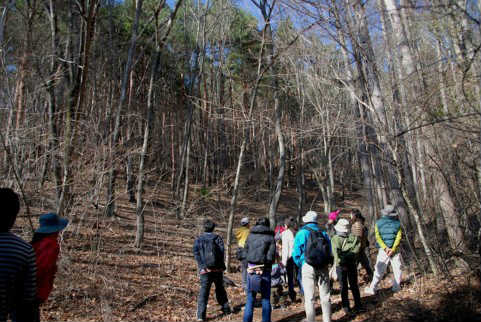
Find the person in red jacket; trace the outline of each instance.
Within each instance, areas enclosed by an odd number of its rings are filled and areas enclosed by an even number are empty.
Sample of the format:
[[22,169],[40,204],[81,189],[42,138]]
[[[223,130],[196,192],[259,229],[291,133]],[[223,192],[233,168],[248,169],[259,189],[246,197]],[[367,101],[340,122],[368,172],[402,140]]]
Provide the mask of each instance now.
[[37,268],[37,299],[40,304],[46,301],[53,288],[53,284],[56,272],[57,272],[57,261],[59,256],[60,248],[58,240],[59,232],[63,230],[68,224],[68,220],[60,217],[54,213],[49,213],[40,216],[39,220],[40,226],[35,232],[31,243],[35,251]]

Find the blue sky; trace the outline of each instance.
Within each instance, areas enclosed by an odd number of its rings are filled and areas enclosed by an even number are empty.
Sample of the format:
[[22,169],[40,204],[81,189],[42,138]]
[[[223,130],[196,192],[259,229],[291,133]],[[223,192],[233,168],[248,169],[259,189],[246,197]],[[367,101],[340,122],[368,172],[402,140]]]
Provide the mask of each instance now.
[[259,23],[259,26],[263,26],[263,18],[261,14],[259,9],[249,0],[238,0],[237,4],[238,4],[240,8],[242,8],[251,14],[258,19]]

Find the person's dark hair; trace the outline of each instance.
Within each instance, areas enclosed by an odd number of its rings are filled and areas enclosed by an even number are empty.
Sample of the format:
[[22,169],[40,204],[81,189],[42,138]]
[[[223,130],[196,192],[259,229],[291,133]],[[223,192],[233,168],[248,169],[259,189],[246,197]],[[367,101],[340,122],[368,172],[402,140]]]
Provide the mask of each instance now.
[[264,217],[262,218],[257,219],[256,224],[256,225],[260,225],[268,227],[270,226],[270,222],[268,218]]
[[285,222],[285,225],[289,228],[296,228],[297,224],[297,222],[295,218],[293,217],[288,218]]
[[13,226],[15,222],[18,213],[20,209],[20,202],[18,196],[12,189],[8,188],[0,188],[0,203],[2,206],[2,216],[0,216],[0,232],[8,232]]
[[365,220],[365,219],[362,215],[359,209],[353,209],[352,214],[353,212],[354,219],[358,219],[362,221],[363,223]]
[[35,232],[32,238],[31,244],[33,245],[35,243],[40,241],[46,237],[53,234],[57,234],[59,232],[51,233],[39,233]]
[[204,225],[204,231],[207,232],[212,232],[214,229],[216,225],[215,224],[212,220],[209,219],[205,219],[207,220],[204,220],[203,227]]

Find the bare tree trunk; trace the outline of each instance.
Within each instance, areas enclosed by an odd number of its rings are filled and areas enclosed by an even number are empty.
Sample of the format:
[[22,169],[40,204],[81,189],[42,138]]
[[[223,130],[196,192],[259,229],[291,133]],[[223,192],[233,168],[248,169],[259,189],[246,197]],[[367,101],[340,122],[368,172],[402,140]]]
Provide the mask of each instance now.
[[[57,157],[58,143],[58,136],[56,116],[57,105],[56,86],[57,78],[62,71],[57,58],[59,49],[58,28],[57,24],[56,1],[54,0],[49,0],[49,5],[47,8],[47,13],[49,18],[51,35],[51,53],[52,57],[50,63],[50,77],[47,83],[47,91],[49,96],[48,115],[48,122],[49,134],[48,149],[50,152],[50,157],[55,178],[56,198],[57,204],[58,206],[61,194],[61,184],[62,180],[61,175],[61,168]],[[42,179],[40,183],[40,188],[42,188],[44,175],[42,175]],[[48,167],[48,161],[45,161],[45,172]],[[49,157],[47,154],[47,160]]]
[[274,230],[276,223],[276,214],[281,193],[284,182],[285,166],[286,162],[285,157],[285,146],[284,139],[281,127],[281,121],[282,115],[281,106],[279,102],[279,92],[276,71],[274,67],[274,39],[271,24],[271,16],[274,9],[275,0],[270,7],[267,2],[261,1],[259,3],[259,8],[263,16],[265,25],[264,31],[267,42],[267,64],[271,74],[270,76],[272,79],[271,84],[273,92],[274,108],[274,117],[275,131],[277,138],[279,150],[279,171],[277,176],[275,189],[270,203],[268,217],[269,217],[271,229]]
[[304,166],[304,155],[303,157],[304,152],[303,150],[302,143],[298,143],[300,144],[298,158],[299,158],[298,163],[298,169],[296,182],[298,195],[297,217],[297,221],[299,224],[301,219],[304,214],[305,196],[304,187],[305,183]]
[[190,148],[191,144],[190,140],[188,141],[187,142],[187,146],[185,160],[186,158],[185,165],[185,177],[183,196],[180,211],[180,218],[184,218],[185,214],[188,195],[189,187],[189,170],[190,164],[189,166],[190,160]]
[[[126,191],[129,198],[129,202],[134,203],[136,203],[135,191],[134,186],[133,162],[133,156],[131,152],[130,151],[126,153],[128,153],[126,167]],[[128,132],[131,129],[127,129]]]
[[[131,150],[129,144],[127,153],[126,174],[126,191],[129,198],[129,202],[136,203],[135,190],[134,185],[135,185],[134,181],[133,166],[133,154]],[[127,117],[126,132],[126,141],[130,143],[133,130],[133,125],[130,119],[130,112]],[[133,83],[134,85],[133,76],[133,72],[131,70],[129,80],[129,96],[128,101],[127,110],[130,110],[133,93]]]
[[[140,157],[140,161],[138,175],[138,182],[136,196],[137,201],[136,208],[136,225],[137,227],[134,247],[141,248],[144,236],[144,205],[143,201],[144,179],[144,173],[145,161],[149,147],[150,134],[152,126],[154,113],[153,106],[153,96],[154,86],[160,63],[161,51],[164,45],[165,41],[171,30],[172,23],[175,18],[179,8],[182,3],[182,0],[178,0],[174,10],[172,11],[167,24],[167,29],[162,38],[159,39],[159,26],[157,26],[156,50],[152,60],[152,65],[149,83],[147,102],[147,115],[144,129],[144,133],[142,151]],[[160,2],[156,12],[158,15],[165,4],[165,2]]]
[[90,49],[92,44],[95,28],[95,21],[100,1],[96,0],[89,3],[87,7],[82,8],[83,12],[87,14],[85,18],[85,26],[82,34],[81,55],[82,66],[78,66],[75,82],[70,95],[70,100],[66,115],[66,121],[64,157],[64,175],[62,183],[62,190],[58,204],[57,214],[62,215],[66,209],[68,201],[70,203],[72,181],[71,174],[71,159],[76,135],[74,123],[83,107],[86,94],[86,87],[88,79],[90,60]]
[[393,143],[386,141],[386,137],[389,133],[390,129],[387,119],[387,115],[380,85],[379,74],[376,66],[376,62],[370,38],[365,11],[367,9],[361,4],[358,3],[356,13],[359,24],[360,35],[359,36],[364,60],[363,61],[366,71],[367,88],[371,90],[369,97],[374,111],[373,116],[374,122],[379,125],[377,133],[381,149],[384,153],[384,160],[387,160],[386,166],[390,187],[390,195],[392,203],[396,206],[400,214],[401,221],[407,226],[408,221],[407,212],[394,167],[399,165],[394,164],[389,161],[394,159],[393,154],[398,152],[393,147]]
[[[416,77],[416,70],[413,58],[409,50],[408,41],[405,30],[407,27],[402,25],[400,11],[393,0],[384,0],[387,9],[390,14],[390,18],[394,33],[398,38],[400,58],[400,70],[403,83],[401,86],[405,87],[406,102],[415,103],[417,101],[409,96],[410,93],[414,94],[416,84],[420,84]],[[457,216],[455,205],[452,199],[446,179],[439,173],[434,173],[435,185],[439,190],[440,202],[441,209],[446,223],[451,247],[454,249],[466,250],[466,244],[462,230],[460,226],[459,216]],[[425,145],[427,154],[434,158],[433,143],[427,141]]]
[[[188,105],[188,113],[186,122],[184,125],[184,129],[183,144],[181,150],[180,162],[179,164],[177,178],[177,184],[176,182],[173,198],[176,199],[178,198],[181,185],[181,181],[183,177],[184,173],[184,168],[186,160],[187,151],[187,147],[189,143],[191,137],[193,117],[193,104],[190,100],[193,98],[189,98]],[[198,71],[199,67],[199,48],[195,48],[195,64],[192,70],[191,74],[191,78],[194,78],[190,82],[189,91],[189,95],[194,96],[193,94],[195,79],[198,79],[200,72]]]
[[[178,198],[181,185],[181,181],[183,177],[184,173],[184,169],[187,152],[187,146],[190,140],[192,123],[193,119],[193,109],[192,102],[189,102],[189,107],[187,119],[184,125],[184,129],[183,144],[181,152],[180,160],[177,177],[177,182],[175,186],[174,199]],[[192,93],[192,90],[189,91]]]
[[143,200],[144,178],[144,171],[145,161],[148,150],[150,135],[153,119],[153,91],[155,79],[159,64],[160,58],[160,49],[158,45],[152,62],[152,68],[150,77],[147,101],[147,116],[145,124],[144,134],[138,174],[138,179],[136,197],[137,204],[136,205],[136,218],[137,228],[134,247],[140,248],[142,244],[144,235],[144,207]]
[[171,127],[170,126],[171,131],[170,136],[171,139],[170,144],[171,164],[171,179],[170,177],[171,183],[171,191],[174,191],[175,179],[176,167],[176,163],[175,142],[176,138],[175,134],[176,132],[174,129],[176,124],[176,120],[175,115],[172,114],[174,113],[170,113]]
[[230,211],[229,215],[227,231],[226,248],[226,262],[227,272],[230,273],[230,259],[232,240],[232,235],[234,215],[237,200],[239,181],[242,164],[244,158],[244,154],[247,142],[247,137],[248,136],[244,135],[239,154],[238,161],[234,183],[233,191],[230,206]]
[[[5,62],[5,58],[4,41],[4,31],[8,16],[10,10],[14,8],[15,0],[9,0],[7,4],[5,1],[4,7],[1,9],[0,18],[0,64],[2,67]],[[6,127],[5,134],[5,142],[3,142],[5,146],[9,146],[9,141],[11,125],[13,120],[13,114],[14,108],[10,105]],[[5,152],[4,157],[4,168],[9,170],[9,164],[7,155]]]
[[[367,217],[369,221],[372,221],[375,217],[374,195],[373,190],[372,176],[368,151],[367,150],[367,140],[365,134],[366,133],[365,126],[365,114],[363,105],[359,104],[353,83],[354,79],[353,72],[350,66],[350,61],[347,50],[347,44],[342,30],[338,30],[338,35],[341,46],[341,50],[346,68],[347,76],[349,83],[345,85],[349,93],[350,103],[352,107],[353,113],[359,121],[357,122],[356,129],[360,140],[357,153],[361,168],[363,181],[363,191],[366,191],[365,195],[367,200],[368,213]],[[335,5],[334,7],[334,12],[338,21],[340,21],[339,14]],[[358,66],[360,64],[358,56],[356,57]],[[348,26],[349,30],[352,27]]]
[[[236,175],[234,181],[234,186],[232,190],[232,196],[231,200],[227,234],[226,241],[226,253],[225,251],[227,272],[230,272],[230,259],[232,239],[232,232],[234,215],[237,202],[238,191],[239,181],[243,160],[248,138],[248,133],[246,128],[244,128],[242,141],[238,159]],[[252,89],[250,97],[248,114],[247,115],[247,119],[250,120],[254,106],[255,104],[260,82],[263,78],[262,61],[262,53],[264,48],[265,40],[265,33],[263,36],[260,53],[258,59],[258,63],[257,76],[256,81]]]
[[219,87],[218,93],[219,97],[219,106],[220,106],[217,110],[220,116],[217,123],[218,143],[218,148],[216,149],[218,152],[217,161],[218,169],[221,170],[216,172],[219,179],[222,175],[223,170],[227,167],[227,141],[226,137],[225,116],[223,105],[224,105],[224,85],[225,79],[224,74],[220,71],[219,81],[218,79]]
[[[312,173],[313,173],[315,178],[318,185],[319,190],[322,196],[324,207],[324,212],[328,214],[330,210],[329,205],[328,184],[325,179],[324,181],[322,178],[322,169],[318,168],[320,169],[312,169]],[[312,208],[312,203],[311,206]]]
[[205,190],[208,184],[209,171],[208,173],[209,167],[208,168],[209,152],[209,147],[210,147],[212,143],[210,140],[210,127],[209,123],[210,115],[210,111],[211,107],[209,105],[209,110],[206,122],[206,126],[204,140],[205,141],[204,148],[203,162],[202,169],[202,186]]
[[[476,165],[476,171],[478,183],[479,202],[481,205],[481,144],[480,142],[479,150],[479,154],[477,160],[475,161]],[[478,77],[478,92],[480,93],[478,99],[479,111],[481,115],[481,77]],[[477,239],[478,241],[478,252],[481,257],[481,225],[479,226]],[[479,123],[480,128],[478,134],[479,143],[481,140],[481,117]],[[481,223],[481,210],[478,214],[478,222]],[[481,58],[478,53],[478,65],[481,66]],[[481,12],[481,2],[478,2],[479,9]],[[479,32],[481,35],[481,25],[479,28]]]
[[5,29],[4,29],[9,11],[11,9],[12,9],[15,3],[15,0],[9,0],[8,3],[5,3],[3,8],[1,9],[0,18],[0,48],[3,48],[4,32]]
[[138,36],[138,29],[140,17],[142,10],[143,0],[136,0],[136,8],[134,22],[132,27],[132,31],[127,59],[121,83],[121,93],[119,102],[116,113],[113,135],[111,140],[109,177],[107,188],[107,200],[106,215],[110,217],[114,215],[115,205],[115,178],[117,174],[115,169],[116,165],[115,162],[117,151],[117,142],[119,137],[121,116],[124,104],[125,104],[128,81],[133,62],[134,54]]
[[[296,183],[298,195],[297,216],[296,216],[298,224],[301,222],[301,219],[304,214],[305,194],[304,187],[305,183],[304,166],[304,140],[302,134],[297,143],[297,156],[298,160],[297,165],[297,174]],[[296,66],[293,67],[296,69],[296,75],[297,89],[298,95],[301,99],[301,107],[299,119],[300,124],[300,128],[303,128],[304,120],[305,98],[303,87],[303,83],[300,77],[300,72]]]
[[270,220],[271,229],[274,230],[276,223],[276,213],[284,180],[285,166],[285,151],[284,140],[280,124],[281,114],[278,97],[276,97],[274,102],[275,112],[275,127],[278,140],[279,148],[279,171],[278,176],[276,182],[276,186],[274,194],[270,204],[269,211],[268,215]]
[[[410,124],[410,112],[405,109],[410,106],[406,93],[407,89],[400,83],[399,79],[402,75],[396,54],[398,53],[393,44],[393,37],[398,36],[393,33],[391,20],[387,18],[384,2],[379,0],[378,5],[381,12],[380,16],[383,27],[383,34],[387,47],[392,79],[391,80],[393,91],[393,111],[392,113],[394,121],[392,125],[396,131],[403,127],[403,124]],[[400,137],[398,143],[400,158],[400,165],[403,170],[405,178],[405,183],[408,195],[414,202],[410,202],[418,208],[421,203],[421,199],[419,193],[418,185],[413,183],[418,181],[416,180],[417,170],[417,162],[409,162],[409,154],[415,160],[416,155],[420,159],[422,159],[421,151],[415,151],[419,146],[419,140],[416,140],[412,132],[405,137]],[[409,48],[407,48],[407,54],[410,54]],[[406,117],[404,122],[403,114]]]
[[334,169],[333,171],[332,149],[332,146],[329,146],[328,149],[327,154],[328,176],[329,181],[328,182],[328,204],[329,206],[326,212],[328,212],[329,213],[337,208],[335,194]]
[[[32,55],[32,49],[33,27],[35,23],[35,19],[38,14],[38,3],[35,1],[29,1],[25,3],[24,10],[20,12],[25,24],[23,38],[21,42],[22,53],[18,65],[18,71],[16,80],[14,102],[14,109],[16,112],[16,120],[14,133],[13,137],[14,143],[11,148],[11,151],[14,163],[17,168],[17,173],[21,178],[23,170],[22,166],[25,154],[23,153],[16,153],[15,148],[21,151],[25,149],[20,139],[22,135],[21,135],[20,131],[24,121],[25,110],[27,107],[27,99],[26,95],[27,88],[26,84],[29,78],[31,78],[29,71],[31,67]],[[7,137],[10,137],[10,134],[7,130]]]

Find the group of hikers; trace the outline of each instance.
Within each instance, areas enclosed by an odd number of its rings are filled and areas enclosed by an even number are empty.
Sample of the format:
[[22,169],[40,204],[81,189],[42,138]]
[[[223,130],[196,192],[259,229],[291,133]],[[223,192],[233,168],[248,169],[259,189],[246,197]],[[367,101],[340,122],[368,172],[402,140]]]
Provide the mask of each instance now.
[[[346,210],[339,210],[329,213],[325,230],[320,227],[318,213],[310,210],[302,218],[303,225],[298,230],[295,218],[281,219],[273,232],[270,228],[269,218],[259,218],[250,230],[248,216],[241,219],[241,227],[234,231],[238,243],[237,258],[241,263],[242,284],[246,295],[246,299],[243,316],[243,322],[252,322],[257,293],[261,298],[259,304],[262,308],[262,322],[270,322],[272,309],[279,306],[280,299],[285,298],[280,307],[288,304],[287,296],[293,304],[297,299],[295,283],[303,300],[307,322],[315,322],[315,291],[318,287],[323,322],[331,322],[331,280],[339,280],[342,310],[347,314],[354,314],[363,311],[358,281],[358,266],[362,265],[370,282],[363,292],[368,295],[374,295],[388,265],[392,267],[393,275],[392,292],[400,291],[401,275],[401,255],[398,249],[402,238],[402,232],[398,214],[394,206],[388,204],[381,211],[381,217],[375,222],[375,236],[378,253],[373,273],[366,250],[369,246],[368,231],[365,225],[365,219],[358,209]],[[224,314],[232,313],[225,287],[223,273],[226,267],[224,261],[224,244],[221,237],[214,233],[215,223],[207,218],[203,224],[204,232],[195,240],[193,251],[198,265],[200,280],[200,287],[197,310],[197,321],[206,321],[206,309],[211,285],[215,284],[216,299],[221,306]],[[354,301],[354,307],[350,306],[348,294],[350,288]],[[282,291],[283,280],[287,280],[287,294]]]
[[27,242],[11,232],[16,220],[20,207],[18,195],[11,188],[0,188],[0,203],[2,207],[2,214],[0,218],[0,322],[5,322],[8,318],[13,322],[36,322],[40,320],[39,311],[39,305],[46,301],[52,290],[57,267],[57,262],[60,250],[59,234],[68,224],[68,220],[53,213],[44,214],[39,217],[39,227],[35,230],[31,243]]
[[[402,262],[399,247],[402,237],[402,230],[395,207],[387,204],[381,211],[382,216],[375,223],[376,244],[378,252],[374,273],[365,251],[368,246],[367,229],[364,224],[364,219],[359,210],[343,211],[338,210],[329,214],[325,230],[320,227],[318,213],[310,210],[302,218],[303,225],[297,230],[297,221],[293,218],[282,219],[272,232],[268,218],[259,218],[250,230],[248,217],[242,218],[240,228],[236,229],[235,234],[238,243],[237,258],[241,262],[242,284],[246,295],[243,322],[252,322],[254,307],[259,303],[262,308],[262,322],[271,322],[272,306],[286,306],[290,302],[295,303],[298,299],[295,289],[296,283],[304,303],[307,322],[315,321],[315,289],[318,287],[323,321],[331,321],[331,304],[330,300],[331,280],[339,280],[343,311],[348,314],[363,311],[358,283],[358,265],[362,264],[371,283],[364,290],[365,294],[374,295],[388,265],[392,265],[393,277],[392,291],[396,292],[400,290]],[[39,223],[30,244],[11,232],[20,209],[19,196],[11,188],[0,188],[0,202],[3,208],[0,218],[0,321],[25,322],[40,321],[39,306],[46,301],[53,288],[60,248],[59,240],[61,231],[68,225],[68,220],[52,212],[39,216]],[[232,313],[224,283],[224,241],[214,230],[217,225],[207,218],[203,224],[203,232],[195,241],[193,248],[194,256],[197,262],[200,281],[197,311],[197,321],[205,321],[207,304],[211,286],[215,284],[216,298],[224,314]],[[351,289],[355,306],[350,307],[347,289]],[[283,290],[283,281],[287,282],[287,294]],[[260,303],[256,301],[257,293],[261,296]]]

